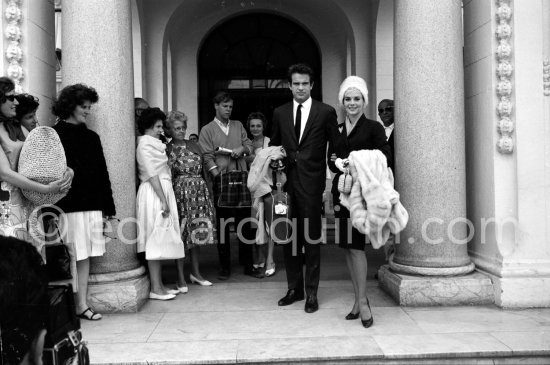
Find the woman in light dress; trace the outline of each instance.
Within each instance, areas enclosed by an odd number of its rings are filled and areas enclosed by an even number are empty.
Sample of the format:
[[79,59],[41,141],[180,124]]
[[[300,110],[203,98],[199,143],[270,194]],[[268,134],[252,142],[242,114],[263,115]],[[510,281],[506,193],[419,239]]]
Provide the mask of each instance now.
[[[166,152],[166,146],[160,139],[166,115],[158,108],[148,108],[143,111],[138,119],[138,128],[141,135],[138,139],[136,154],[140,184],[137,195],[137,217],[139,226],[138,245],[138,252],[147,252],[147,241],[153,231],[155,221],[161,213],[165,218],[171,216],[178,236],[181,236],[179,224],[177,205],[172,185],[171,174],[168,164],[168,158]],[[176,289],[167,289],[162,282],[162,260],[147,260],[151,284],[150,299],[163,300],[174,299],[177,294],[187,292],[187,286],[183,286]]]

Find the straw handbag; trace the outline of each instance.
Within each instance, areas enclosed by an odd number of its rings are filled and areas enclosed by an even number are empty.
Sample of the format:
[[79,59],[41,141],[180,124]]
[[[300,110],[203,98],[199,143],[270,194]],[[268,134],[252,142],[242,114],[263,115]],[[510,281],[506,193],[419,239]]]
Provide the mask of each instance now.
[[[19,159],[18,172],[24,176],[34,181],[44,184],[48,184],[62,178],[67,168],[67,164],[64,150],[57,132],[53,128],[44,126],[38,126],[29,133],[22,148]],[[23,195],[30,201],[38,206],[46,204],[54,204],[66,195],[66,193],[49,193],[45,194],[28,190],[22,190]]]

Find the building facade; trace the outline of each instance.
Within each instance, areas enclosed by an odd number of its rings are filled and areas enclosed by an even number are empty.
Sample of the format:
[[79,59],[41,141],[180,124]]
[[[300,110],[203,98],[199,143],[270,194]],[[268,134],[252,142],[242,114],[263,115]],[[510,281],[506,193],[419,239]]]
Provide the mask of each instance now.
[[89,125],[102,137],[121,225],[115,227],[107,255],[92,262],[91,294],[100,310],[136,311],[146,298],[149,285],[135,254],[135,195],[133,98],[137,95],[166,110],[183,110],[189,117],[188,133],[197,132],[212,116],[210,102],[213,89],[229,89],[236,98],[235,116],[240,119],[253,109],[270,114],[274,107],[290,99],[284,74],[289,64],[305,60],[317,70],[313,96],[336,107],[339,84],[348,74],[366,78],[369,90],[368,118],[376,119],[377,102],[387,97],[396,101],[396,186],[411,217],[388,267],[380,271],[380,284],[403,305],[481,304],[491,302],[503,307],[549,307],[550,303],[550,6],[546,0],[201,0],[63,0],[3,0],[3,56],[0,62],[5,74],[17,80],[19,89],[40,97],[39,119],[45,124],[54,124],[49,108],[57,86],[83,82],[96,87],[100,96]]

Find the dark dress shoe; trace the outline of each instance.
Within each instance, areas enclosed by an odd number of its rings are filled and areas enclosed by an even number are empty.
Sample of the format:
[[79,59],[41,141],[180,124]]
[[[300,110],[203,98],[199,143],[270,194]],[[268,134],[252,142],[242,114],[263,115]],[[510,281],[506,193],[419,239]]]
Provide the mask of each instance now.
[[304,298],[303,292],[301,295],[295,290],[291,289],[292,290],[288,290],[287,294],[282,298],[278,301],[278,305],[281,306],[285,306],[290,305],[297,301],[303,300]]
[[244,273],[245,273],[245,275],[251,276],[260,279],[265,277],[265,276],[262,268],[254,268],[250,269],[246,269]]
[[360,313],[359,312],[355,313],[351,312],[345,316],[345,319],[348,320],[355,320],[359,318]]
[[307,297],[305,305],[305,312],[308,313],[312,313],[316,312],[319,308],[318,302],[316,296],[312,295]]

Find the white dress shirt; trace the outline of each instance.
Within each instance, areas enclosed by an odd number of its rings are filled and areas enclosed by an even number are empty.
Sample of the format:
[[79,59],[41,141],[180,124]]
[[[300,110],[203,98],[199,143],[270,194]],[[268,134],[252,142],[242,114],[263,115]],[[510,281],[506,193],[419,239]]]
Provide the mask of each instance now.
[[[312,101],[311,97],[301,104],[302,106],[301,112],[300,139],[297,141],[299,142],[302,136],[305,129],[309,114],[311,109]],[[293,100],[293,123],[295,126],[296,114],[299,103],[295,100]]]
[[384,126],[385,132],[387,139],[390,137],[394,129],[394,123],[390,124],[392,125],[386,127],[383,123],[382,125]]
[[230,123],[225,124],[219,120],[219,119],[215,117],[214,120],[220,127],[225,134],[226,135],[230,134],[229,133],[229,127]]

